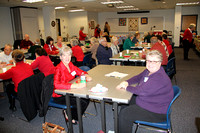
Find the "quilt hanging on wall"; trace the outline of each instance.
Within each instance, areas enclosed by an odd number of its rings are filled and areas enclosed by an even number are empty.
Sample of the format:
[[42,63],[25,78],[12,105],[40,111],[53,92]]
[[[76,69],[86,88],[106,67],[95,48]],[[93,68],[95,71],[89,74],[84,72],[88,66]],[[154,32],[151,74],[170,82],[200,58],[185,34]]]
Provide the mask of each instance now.
[[126,26],[126,18],[119,18],[119,26]]
[[131,31],[138,31],[138,26],[139,26],[138,22],[138,18],[129,18],[128,23],[128,30]]

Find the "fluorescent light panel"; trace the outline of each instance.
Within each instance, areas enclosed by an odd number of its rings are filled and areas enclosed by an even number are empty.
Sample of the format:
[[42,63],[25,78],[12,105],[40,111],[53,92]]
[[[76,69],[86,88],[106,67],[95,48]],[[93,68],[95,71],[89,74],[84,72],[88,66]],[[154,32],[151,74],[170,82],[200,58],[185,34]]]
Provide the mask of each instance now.
[[75,12],[84,11],[84,9],[78,9],[74,10],[70,10],[67,12]]
[[133,8],[135,6],[117,6],[119,7],[115,7],[118,8]]
[[192,2],[188,3],[176,3],[176,5],[192,5],[199,4],[199,2]]
[[43,0],[23,0],[23,2],[32,3],[45,1]]
[[66,7],[64,7],[55,7],[55,9],[62,9]]
[[126,10],[139,10],[139,8],[129,8],[127,9],[123,9]]
[[109,1],[105,2],[101,2],[101,4],[116,4],[125,3],[122,1]]

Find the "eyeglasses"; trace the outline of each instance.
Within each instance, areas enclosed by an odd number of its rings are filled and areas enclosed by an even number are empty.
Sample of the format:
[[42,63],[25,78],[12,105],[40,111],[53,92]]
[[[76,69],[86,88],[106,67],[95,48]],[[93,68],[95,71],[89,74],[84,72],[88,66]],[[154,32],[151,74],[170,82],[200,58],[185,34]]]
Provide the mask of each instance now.
[[146,60],[147,63],[157,64],[158,63],[162,61],[154,61]]

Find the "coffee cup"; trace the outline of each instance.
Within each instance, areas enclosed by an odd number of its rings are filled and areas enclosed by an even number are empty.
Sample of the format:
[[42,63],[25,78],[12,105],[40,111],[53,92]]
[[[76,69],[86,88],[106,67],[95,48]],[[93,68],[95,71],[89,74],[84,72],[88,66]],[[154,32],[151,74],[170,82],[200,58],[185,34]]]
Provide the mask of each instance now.
[[6,72],[7,70],[7,68],[2,68],[3,72]]

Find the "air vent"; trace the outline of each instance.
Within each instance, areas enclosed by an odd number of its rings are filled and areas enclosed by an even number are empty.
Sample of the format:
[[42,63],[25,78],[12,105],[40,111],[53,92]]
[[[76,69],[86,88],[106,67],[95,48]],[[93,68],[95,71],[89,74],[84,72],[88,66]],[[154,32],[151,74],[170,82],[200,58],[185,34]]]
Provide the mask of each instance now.
[[139,13],[150,13],[150,11],[126,11],[124,12],[117,12],[117,14],[126,14]]

